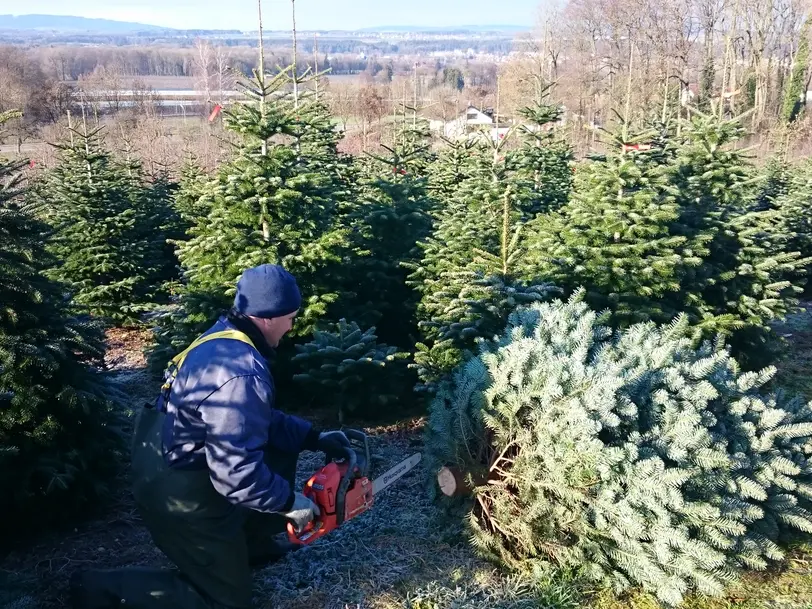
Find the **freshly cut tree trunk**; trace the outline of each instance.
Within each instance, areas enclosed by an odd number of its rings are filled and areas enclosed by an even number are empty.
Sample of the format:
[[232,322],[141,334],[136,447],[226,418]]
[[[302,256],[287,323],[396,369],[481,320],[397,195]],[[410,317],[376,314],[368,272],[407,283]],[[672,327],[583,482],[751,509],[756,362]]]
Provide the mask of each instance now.
[[444,495],[450,497],[457,496],[470,495],[471,489],[465,484],[464,475],[460,469],[456,467],[446,466],[442,466],[438,472],[437,479],[440,490]]

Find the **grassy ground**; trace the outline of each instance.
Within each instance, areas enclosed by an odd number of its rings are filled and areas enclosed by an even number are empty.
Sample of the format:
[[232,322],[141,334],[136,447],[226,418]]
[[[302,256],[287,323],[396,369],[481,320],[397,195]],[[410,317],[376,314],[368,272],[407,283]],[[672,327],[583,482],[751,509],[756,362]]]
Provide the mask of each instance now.
[[[427,499],[423,484],[425,472],[419,467],[381,495],[375,508],[312,546],[297,552],[255,574],[255,604],[262,609],[570,609],[585,607],[596,609],[659,609],[658,603],[648,595],[637,592],[618,598],[557,576],[538,589],[504,574],[472,554],[459,521],[448,517]],[[106,518],[86,523],[69,532],[47,536],[0,559],[0,609],[53,609],[66,606],[65,588],[69,574],[78,568],[168,564],[153,546],[125,489],[114,500]],[[684,609],[812,609],[812,544],[793,547],[786,561],[767,572],[747,574],[720,599],[694,598],[687,599]],[[808,375],[812,361],[812,314],[798,314],[779,328],[793,346],[779,366],[779,383],[812,399],[812,383]],[[142,336],[118,331],[110,336],[109,363],[118,370],[118,381],[131,397],[132,408],[153,395],[154,383],[147,374],[138,347]],[[391,426],[368,429],[374,454],[373,475],[421,448],[421,420]],[[305,452],[299,465],[299,485],[322,464],[320,455]]]

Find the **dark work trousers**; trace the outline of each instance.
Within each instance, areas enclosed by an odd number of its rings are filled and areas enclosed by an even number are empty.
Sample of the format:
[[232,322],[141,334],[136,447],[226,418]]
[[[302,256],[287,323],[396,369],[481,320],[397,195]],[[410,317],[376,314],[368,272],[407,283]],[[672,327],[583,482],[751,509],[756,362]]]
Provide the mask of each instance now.
[[[249,609],[252,605],[252,567],[270,561],[274,556],[275,538],[286,529],[286,520],[281,514],[265,514],[232,505],[213,488],[207,471],[184,471],[166,468],[161,449],[161,427],[165,415],[150,408],[142,408],[135,428],[132,449],[133,492],[140,514],[156,545],[176,566],[175,570],[136,568],[86,572],[76,575],[71,582],[74,609],[99,609],[124,606],[139,609]],[[294,484],[298,455],[267,450],[265,459],[271,469]]]

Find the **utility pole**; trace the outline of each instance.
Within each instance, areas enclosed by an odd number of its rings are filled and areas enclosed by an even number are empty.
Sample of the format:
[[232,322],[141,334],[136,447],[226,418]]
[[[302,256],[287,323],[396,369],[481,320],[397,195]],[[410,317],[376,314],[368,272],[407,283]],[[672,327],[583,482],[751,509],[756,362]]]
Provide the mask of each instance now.
[[319,96],[319,84],[320,78],[319,74],[318,51],[318,32],[314,32],[314,53],[315,75],[315,87],[316,99],[318,102]]

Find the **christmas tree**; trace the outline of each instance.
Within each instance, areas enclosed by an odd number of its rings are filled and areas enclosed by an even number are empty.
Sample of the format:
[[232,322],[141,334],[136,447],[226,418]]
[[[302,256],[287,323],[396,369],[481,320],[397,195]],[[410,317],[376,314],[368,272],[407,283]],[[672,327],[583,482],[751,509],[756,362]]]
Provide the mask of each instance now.
[[602,160],[586,161],[579,166],[571,200],[557,212],[537,217],[530,229],[533,236],[526,265],[572,293],[581,287],[586,289],[588,302],[597,309],[610,308],[616,326],[648,320],[667,321],[678,311],[666,296],[680,292],[682,268],[699,262],[686,246],[687,238],[671,234],[670,226],[679,218],[679,207],[669,180],[668,165],[647,158],[650,153],[620,149],[607,154]]
[[321,399],[328,394],[332,403],[337,404],[339,422],[343,424],[348,414],[368,420],[392,414],[393,409],[408,390],[405,381],[408,376],[404,360],[408,355],[377,341],[374,327],[362,332],[356,323],[342,319],[332,328],[315,331],[312,341],[296,347],[298,352],[292,361],[299,371],[294,377],[294,381],[300,383],[312,399]]
[[382,146],[387,155],[367,154],[370,161],[362,164],[358,186],[357,202],[348,204],[345,221],[351,232],[351,258],[343,271],[345,291],[353,294],[352,302],[341,309],[347,316],[364,326],[376,326],[383,342],[401,347],[413,345],[416,332],[415,311],[419,295],[405,282],[408,274],[407,266],[419,258],[419,245],[429,236],[432,226],[433,201],[428,194],[427,166],[431,161],[425,131],[406,124],[396,134],[394,147]]
[[740,120],[724,121],[695,112],[692,121],[683,125],[680,136],[652,133],[630,140],[624,127],[614,152],[580,165],[572,198],[559,212],[537,218],[533,225],[527,265],[571,292],[584,287],[590,306],[611,309],[614,328],[642,321],[666,322],[684,311],[700,336],[711,337],[720,332],[728,336],[734,353],[756,367],[765,362],[751,359],[768,353],[769,322],[792,310],[808,260],[789,249],[788,235],[781,230],[777,212],[758,209],[755,171],[745,152],[732,146],[741,133]]
[[167,166],[152,162],[153,174],[148,176],[142,163],[133,150],[131,143],[125,138],[122,158],[113,159],[112,166],[125,175],[129,183],[131,206],[138,211],[138,218],[133,227],[133,239],[144,244],[144,265],[146,269],[144,283],[152,287],[151,304],[165,302],[179,274],[178,262],[173,241],[183,237],[187,228],[172,202],[178,186],[170,177]]
[[[22,187],[22,162],[0,161],[0,333],[0,484],[4,490],[0,499],[0,535],[4,540],[93,511],[108,494],[104,482],[115,466],[121,446],[108,427],[114,422],[105,384],[95,369],[104,354],[103,332],[98,324],[72,314],[65,286],[45,277],[46,269],[60,265],[42,246],[52,229],[38,219],[40,211]],[[0,126],[12,115],[0,113]]]
[[417,390],[433,392],[438,382],[468,356],[480,338],[490,338],[503,327],[508,315],[516,305],[545,299],[553,288],[520,263],[524,255],[521,239],[526,220],[533,218],[532,212],[522,208],[523,201],[515,196],[511,173],[505,159],[507,138],[490,145],[490,154],[478,157],[478,164],[470,170],[469,178],[446,200],[441,202],[435,234],[422,246],[423,256],[419,263],[410,265],[409,283],[422,294],[418,310],[422,340],[416,344],[415,364],[421,382]]
[[489,147],[477,138],[469,138],[454,140],[443,139],[445,145],[438,154],[436,160],[432,163],[428,178],[428,193],[435,202],[446,202],[452,200],[459,189],[465,187],[468,180],[476,177],[478,169],[483,166],[483,157],[489,154]]
[[583,291],[569,300],[517,308],[499,339],[482,343],[479,355],[458,368],[433,399],[426,436],[426,464],[435,497],[438,481],[451,506],[465,509],[474,546],[485,556],[518,571],[540,573],[559,567],[572,569],[619,592],[636,585],[655,594],[664,604],[676,606],[690,590],[718,596],[740,568],[759,569],[784,556],[777,542],[784,536],[812,531],[812,464],[808,459],[812,428],[812,408],[801,400],[760,392],[775,370],[743,374],[727,349],[707,343],[695,350],[686,316],[669,325],[636,324],[616,334],[583,301]]
[[201,222],[211,210],[211,202],[204,197],[207,182],[209,177],[191,155],[182,166],[178,185],[173,194],[174,207],[188,228]]
[[[524,254],[520,241],[523,224],[516,221],[516,203],[508,187],[502,196],[501,225],[497,225],[494,218],[464,210],[462,221],[457,225],[455,215],[445,217],[436,238],[428,246],[438,246],[446,235],[444,229],[451,227],[465,231],[444,245],[454,244],[460,254],[470,244],[470,257],[461,256],[455,260],[444,256],[445,252],[439,248],[433,251],[428,248],[423,268],[418,267],[411,281],[416,281],[434,262],[440,265],[433,270],[442,269],[431,284],[424,286],[425,297],[421,303],[421,312],[426,318],[420,325],[427,340],[416,344],[415,364],[421,382],[417,390],[433,392],[439,382],[473,352],[480,338],[491,338],[503,329],[508,316],[518,305],[545,300],[558,289],[548,282],[527,280],[519,263]],[[479,219],[478,226],[471,226],[470,220]],[[492,242],[494,232],[498,237],[498,243]]]
[[753,359],[767,354],[771,336],[769,322],[781,318],[796,307],[806,269],[812,261],[790,248],[789,237],[781,227],[777,210],[759,209],[756,168],[745,152],[733,145],[744,134],[740,119],[722,120],[695,112],[692,121],[683,128],[683,139],[674,160],[671,181],[678,194],[681,215],[671,228],[673,234],[687,238],[693,251],[702,258],[702,263],[689,269],[683,280],[684,290],[680,308],[710,336],[720,332],[730,336],[731,346],[738,357],[745,358],[757,366],[766,362],[762,359]]
[[175,197],[180,185],[172,180],[166,168],[161,168],[154,175],[150,176],[143,186],[144,205],[151,213],[153,219],[152,226],[144,225],[150,231],[145,237],[152,240],[153,250],[156,261],[154,265],[155,271],[153,285],[160,286],[159,293],[163,301],[168,297],[174,286],[178,285],[180,269],[175,249],[177,243],[185,239],[186,231],[189,227],[175,205]]
[[[797,252],[804,258],[812,257],[812,164],[807,159],[791,169],[782,165],[768,173],[768,182],[761,192],[770,192],[770,197],[766,198],[764,208],[773,212],[768,216],[775,221],[773,230],[786,239],[785,250],[792,252]],[[807,276],[804,282],[805,294],[809,294],[812,284]]]
[[791,181],[793,177],[793,169],[789,164],[779,157],[773,156],[768,159],[761,173],[762,180],[757,191],[755,210],[771,209],[775,207],[775,203],[778,198],[788,194]]
[[521,202],[520,207],[530,217],[559,208],[568,201],[573,181],[573,173],[571,165],[573,159],[572,150],[566,142],[556,138],[550,126],[560,120],[564,110],[543,102],[521,109],[520,114],[526,121],[519,129],[523,140],[520,147],[507,156],[513,174],[512,181],[517,192],[517,196]]
[[309,335],[339,295],[329,270],[341,264],[341,248],[346,241],[346,233],[337,226],[337,210],[346,190],[336,169],[334,136],[323,132],[333,130],[323,114],[324,108],[310,91],[290,92],[291,75],[289,67],[271,78],[261,65],[251,81],[242,85],[248,100],[222,110],[226,128],[241,138],[235,156],[219,168],[215,176],[204,183],[195,180],[189,185],[193,192],[181,190],[177,196],[189,201],[189,209],[209,210],[189,232],[190,238],[177,247],[184,280],[178,304],[162,313],[158,335],[159,344],[151,359],[158,368],[209,326],[223,310],[230,308],[239,275],[248,268],[268,262],[282,265],[295,276],[305,299],[291,335],[295,338]]
[[134,168],[119,162],[104,148],[100,128],[90,130],[70,128],[70,140],[56,145],[60,152],[58,165],[47,172],[35,191],[44,214],[43,219],[54,227],[54,233],[49,242],[49,250],[60,262],[48,271],[50,277],[66,284],[76,304],[89,310],[92,314],[120,324],[134,324],[155,299],[159,290],[155,280],[162,272],[162,236],[155,234],[157,219],[147,192]]

